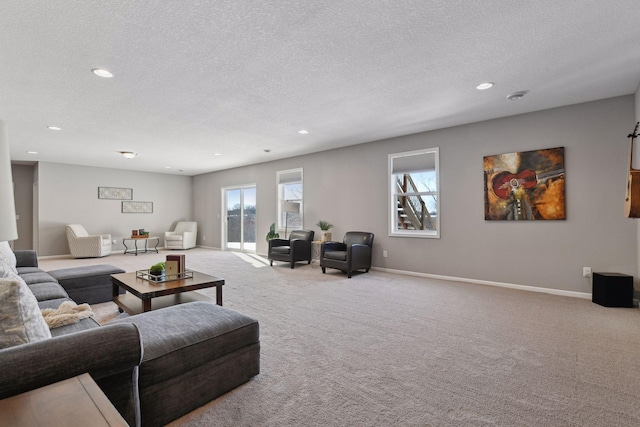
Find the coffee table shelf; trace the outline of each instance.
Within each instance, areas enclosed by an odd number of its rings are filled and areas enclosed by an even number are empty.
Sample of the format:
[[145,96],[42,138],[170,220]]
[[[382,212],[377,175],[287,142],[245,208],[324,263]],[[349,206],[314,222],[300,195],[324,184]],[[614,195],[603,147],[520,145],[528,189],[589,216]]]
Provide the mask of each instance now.
[[[152,309],[154,310],[167,307],[174,305],[197,301],[214,302],[211,298],[196,292],[190,292],[186,293],[181,293],[153,298],[152,303]],[[130,315],[144,313],[143,300],[129,293],[116,296],[113,301],[125,312]]]

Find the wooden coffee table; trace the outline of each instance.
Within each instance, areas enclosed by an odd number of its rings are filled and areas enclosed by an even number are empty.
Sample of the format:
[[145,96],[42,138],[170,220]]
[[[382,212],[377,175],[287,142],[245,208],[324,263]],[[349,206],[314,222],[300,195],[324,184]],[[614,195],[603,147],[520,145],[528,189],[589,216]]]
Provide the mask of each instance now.
[[[193,271],[193,277],[165,282],[152,282],[136,276],[136,272],[123,273],[111,275],[113,290],[113,300],[120,309],[131,315],[178,304],[195,301],[212,301],[208,297],[192,291],[205,288],[216,287],[216,303],[222,306],[222,287],[225,283],[224,279]],[[127,293],[119,294],[119,288],[123,288]]]

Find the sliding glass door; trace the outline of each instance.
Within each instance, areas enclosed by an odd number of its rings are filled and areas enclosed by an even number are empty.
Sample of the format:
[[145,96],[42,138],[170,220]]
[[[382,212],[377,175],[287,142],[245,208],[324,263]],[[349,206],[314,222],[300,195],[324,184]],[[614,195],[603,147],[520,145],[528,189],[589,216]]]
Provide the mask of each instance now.
[[224,224],[224,249],[255,252],[256,248],[256,189],[255,185],[249,185],[240,187],[224,188],[223,190],[224,210],[223,214],[225,219]]

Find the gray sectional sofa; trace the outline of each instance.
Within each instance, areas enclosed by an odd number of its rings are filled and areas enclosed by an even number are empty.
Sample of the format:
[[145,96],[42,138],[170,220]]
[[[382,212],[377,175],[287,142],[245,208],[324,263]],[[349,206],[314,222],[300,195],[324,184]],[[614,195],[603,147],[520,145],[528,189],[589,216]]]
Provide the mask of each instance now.
[[[132,316],[101,326],[92,318],[51,330],[51,338],[0,348],[0,398],[4,398],[88,372],[130,425],[158,426],[168,423],[244,383],[259,373],[260,344],[258,322],[253,318],[208,302],[192,302]],[[19,276],[27,285],[41,309],[58,307],[62,302],[71,300],[65,290],[52,276],[38,268],[37,259],[34,251],[17,251],[15,266]],[[1,269],[8,264],[0,252],[0,277],[12,277]]]

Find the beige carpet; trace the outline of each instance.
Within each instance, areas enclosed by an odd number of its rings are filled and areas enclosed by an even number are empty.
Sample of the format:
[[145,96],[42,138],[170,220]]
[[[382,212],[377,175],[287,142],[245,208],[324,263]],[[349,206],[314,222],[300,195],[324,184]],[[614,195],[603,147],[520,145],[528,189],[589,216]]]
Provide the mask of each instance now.
[[[177,426],[636,426],[640,425],[640,310],[602,307],[586,300],[477,285],[417,278],[376,272],[356,275],[351,279],[333,269],[324,276],[319,268],[300,263],[293,271],[281,262],[272,268],[262,259],[236,253],[197,249],[186,251],[187,267],[226,278],[224,305],[258,318],[261,330],[261,374],[246,384],[171,424]],[[157,255],[116,255],[94,260],[42,260],[41,265],[44,269],[63,268],[78,264],[109,263],[131,270],[146,268],[165,257],[163,252]],[[118,315],[111,302],[100,306],[101,315]]]

